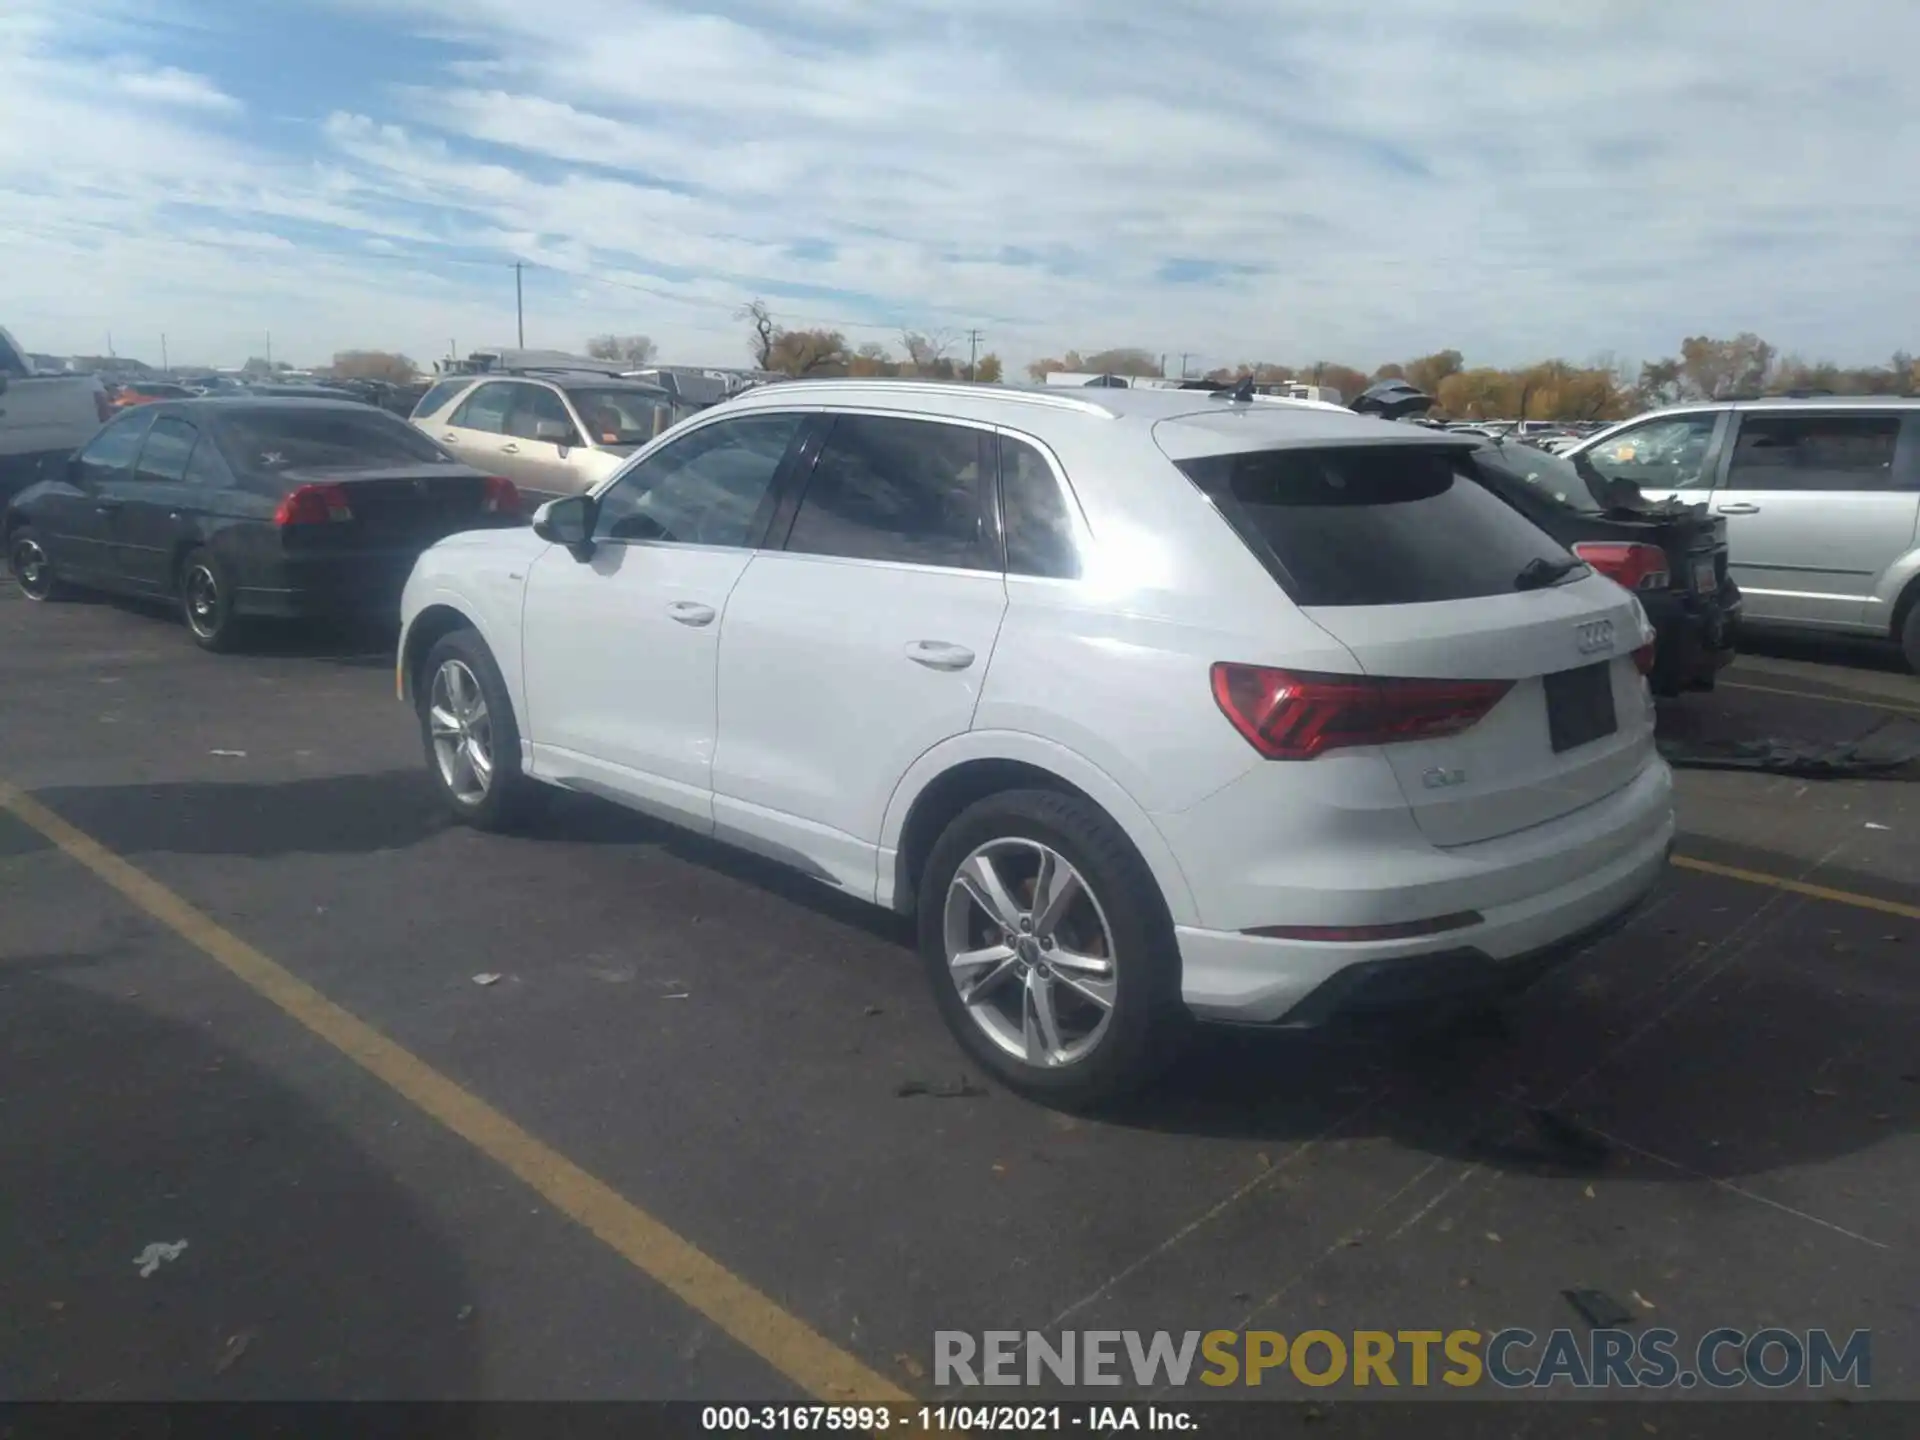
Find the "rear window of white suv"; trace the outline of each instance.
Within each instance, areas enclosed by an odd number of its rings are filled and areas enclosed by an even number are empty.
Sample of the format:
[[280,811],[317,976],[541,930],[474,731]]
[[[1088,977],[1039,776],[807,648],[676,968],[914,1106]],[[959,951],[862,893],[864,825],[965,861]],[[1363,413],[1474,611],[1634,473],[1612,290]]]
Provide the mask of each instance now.
[[1179,466],[1208,496],[1295,602],[1303,607],[1390,605],[1458,600],[1515,592],[1520,573],[1535,559],[1564,564],[1570,559],[1565,549],[1471,476],[1461,450],[1396,444],[1389,446],[1268,450],[1195,458]]

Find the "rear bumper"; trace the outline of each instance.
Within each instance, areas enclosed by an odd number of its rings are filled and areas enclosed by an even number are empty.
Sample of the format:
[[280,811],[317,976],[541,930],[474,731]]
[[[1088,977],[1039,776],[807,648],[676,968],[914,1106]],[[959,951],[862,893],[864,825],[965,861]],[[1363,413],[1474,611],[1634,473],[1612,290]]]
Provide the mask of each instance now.
[[[1475,909],[1484,919],[1473,927],[1417,939],[1355,944],[1275,940],[1236,932],[1178,926],[1183,1000],[1197,1018],[1259,1024],[1316,1025],[1338,1013],[1429,1003],[1436,997],[1497,991],[1522,985],[1608,927],[1622,923],[1648,898],[1665,874],[1675,835],[1670,773],[1657,761],[1627,788],[1579,812],[1500,840],[1433,853],[1456,877],[1427,903],[1433,915]],[[1515,875],[1552,876],[1546,886],[1515,893]],[[1364,894],[1353,894],[1357,914],[1367,913]]]
[[398,619],[401,596],[419,553],[410,551],[402,553],[372,553],[283,560],[248,578],[253,582],[236,586],[235,604],[237,612],[247,616],[288,619]]
[[1735,658],[1742,609],[1739,591],[1729,584],[1716,596],[1643,595],[1641,599],[1657,635],[1655,666],[1649,678],[1656,693],[1671,695],[1692,689],[1710,689],[1717,673]]

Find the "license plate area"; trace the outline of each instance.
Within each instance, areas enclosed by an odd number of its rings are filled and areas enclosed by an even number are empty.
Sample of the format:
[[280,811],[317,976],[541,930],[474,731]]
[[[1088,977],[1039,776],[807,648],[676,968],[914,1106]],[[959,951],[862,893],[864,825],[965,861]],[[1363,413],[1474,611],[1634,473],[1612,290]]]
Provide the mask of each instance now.
[[1712,556],[1696,557],[1692,560],[1692,581],[1695,592],[1701,594],[1715,593],[1718,587],[1715,561]]
[[1557,754],[1595,742],[1617,732],[1617,724],[1610,661],[1544,676],[1543,681],[1552,751]]

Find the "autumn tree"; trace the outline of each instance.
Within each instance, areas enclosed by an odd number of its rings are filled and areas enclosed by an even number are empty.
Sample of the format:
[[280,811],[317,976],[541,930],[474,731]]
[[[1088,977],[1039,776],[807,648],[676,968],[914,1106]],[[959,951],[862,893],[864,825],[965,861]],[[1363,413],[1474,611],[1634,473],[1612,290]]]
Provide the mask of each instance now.
[[1003,378],[1003,367],[1002,362],[996,353],[989,352],[978,357],[973,366],[972,379],[980,383],[989,384],[1000,384]]
[[651,338],[643,334],[619,335],[607,334],[594,337],[586,343],[586,354],[592,358],[622,365],[630,369],[644,368],[655,356],[657,348]]
[[1459,373],[1463,368],[1463,357],[1460,351],[1448,349],[1405,362],[1403,369],[1404,378],[1415,388],[1423,393],[1437,398],[1441,386],[1447,377]]
[[1318,362],[1301,372],[1295,377],[1305,382],[1334,389],[1347,401],[1355,398],[1368,387],[1369,381],[1365,373],[1350,366],[1331,362]]
[[898,373],[898,364],[893,360],[885,346],[876,342],[866,342],[848,359],[848,375],[860,377],[876,377],[891,376]]
[[822,329],[779,329],[773,337],[763,368],[795,376],[847,374],[851,359],[844,335],[838,331]]
[[401,354],[370,350],[352,350],[334,354],[330,373],[338,380],[371,380],[397,385],[407,384],[416,378],[419,369],[411,359]]
[[1087,362],[1078,351],[1069,350],[1062,359],[1042,358],[1029,363],[1026,368],[1029,375],[1034,382],[1043,382],[1047,374],[1057,372],[1084,373],[1088,370]]
[[1680,360],[1681,372],[1686,386],[1693,396],[1706,399],[1720,399],[1735,394],[1759,392],[1765,384],[1776,355],[1775,348],[1751,332],[1744,332],[1729,341],[1703,336],[1690,337],[1682,341]]
[[1163,373],[1160,358],[1140,347],[1126,346],[1098,352],[1087,357],[1083,365],[1075,368],[1098,374],[1110,374],[1134,377],[1154,377]]

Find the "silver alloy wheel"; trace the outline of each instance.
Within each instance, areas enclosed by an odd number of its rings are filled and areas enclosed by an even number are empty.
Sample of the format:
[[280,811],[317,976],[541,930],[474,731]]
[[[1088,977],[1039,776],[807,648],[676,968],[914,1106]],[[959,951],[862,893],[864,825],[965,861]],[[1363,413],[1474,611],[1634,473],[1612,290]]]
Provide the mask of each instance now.
[[1112,930],[1095,894],[1082,875],[1060,853],[1035,840],[1009,836],[980,845],[962,862],[950,882],[942,921],[949,974],[966,1009],[988,1038],[1006,1053],[1038,1068],[1056,1068],[1080,1062],[1100,1044],[1110,1024],[1118,986]]
[[211,638],[218,632],[220,597],[217,579],[207,564],[195,564],[188,568],[183,578],[183,590],[187,620],[194,632],[204,638]]
[[24,536],[17,539],[10,558],[15,577],[23,592],[31,598],[44,598],[51,590],[52,573],[45,552],[35,540]]
[[438,668],[430,688],[428,721],[436,762],[444,783],[457,801],[468,806],[481,804],[490,789],[493,772],[491,725],[485,698],[471,669],[464,661],[451,657]]

